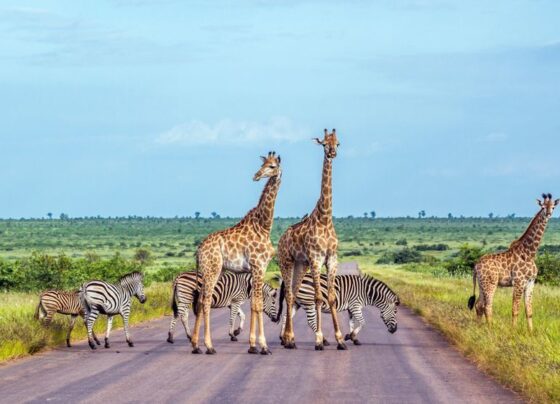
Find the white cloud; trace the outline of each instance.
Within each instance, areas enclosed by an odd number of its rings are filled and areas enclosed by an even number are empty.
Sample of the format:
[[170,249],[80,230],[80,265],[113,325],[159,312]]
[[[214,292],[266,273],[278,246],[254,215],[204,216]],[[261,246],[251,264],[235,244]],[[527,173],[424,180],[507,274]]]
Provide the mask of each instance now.
[[308,131],[292,123],[287,117],[276,117],[264,122],[236,121],[227,119],[221,120],[213,124],[199,121],[192,121],[178,125],[163,133],[159,134],[156,138],[156,143],[167,145],[186,145],[191,146],[225,144],[247,145],[268,142],[295,142],[312,137]]

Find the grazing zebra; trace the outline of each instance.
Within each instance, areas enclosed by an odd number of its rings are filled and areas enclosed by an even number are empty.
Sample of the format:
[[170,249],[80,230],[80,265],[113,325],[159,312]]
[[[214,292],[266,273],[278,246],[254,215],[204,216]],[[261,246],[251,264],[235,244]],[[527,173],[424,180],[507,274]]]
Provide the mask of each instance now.
[[[76,320],[78,316],[84,317],[84,312],[79,299],[79,292],[69,292],[63,291],[51,290],[42,293],[35,313],[35,318],[43,322],[47,326],[50,324],[55,313],[58,313],[70,316],[70,322],[66,340],[67,347],[71,347],[70,339]],[[98,346],[100,343],[95,334],[92,331],[93,337]]]
[[[224,272],[220,276],[214,289],[211,306],[213,308],[230,307],[229,334],[231,341],[237,341],[237,337],[242,331],[245,319],[245,315],[240,307],[245,300],[249,299],[251,295],[252,279],[251,273],[242,273]],[[173,296],[172,301],[173,317],[170,324],[167,341],[173,344],[174,340],[173,332],[178,318],[181,318],[187,337],[191,340],[191,334],[188,323],[188,309],[191,305],[195,306],[193,310],[196,316],[199,292],[201,285],[201,277],[199,274],[197,284],[197,272],[185,272],[177,276],[173,284]],[[264,304],[263,311],[275,322],[277,315],[274,301],[277,291],[265,282],[263,286]],[[239,327],[235,329],[235,318],[239,316]]]
[[126,340],[130,347],[134,346],[129,334],[128,325],[132,297],[136,296],[142,305],[146,300],[143,284],[143,275],[139,272],[133,272],[120,278],[117,284],[112,284],[102,281],[91,281],[83,284],[80,290],[80,300],[85,312],[85,321],[88,332],[88,340],[90,348],[95,350],[96,348],[92,340],[93,328],[95,322],[99,314],[106,314],[108,318],[107,323],[107,329],[105,337],[105,348],[110,348],[109,339],[112,324],[113,316],[118,314],[122,315]]
[[[396,317],[397,307],[400,303],[398,296],[383,282],[366,275],[336,275],[335,280],[336,299],[335,306],[338,312],[348,310],[350,318],[350,333],[345,335],[345,340],[352,340],[355,345],[361,344],[357,336],[365,322],[362,312],[362,308],[367,305],[373,305],[380,309],[382,319],[390,333],[394,333],[397,329],[397,321]],[[308,324],[313,331],[317,332],[317,319],[315,305],[314,286],[311,274],[307,274],[304,278],[302,285],[295,299],[296,304],[292,312],[292,318],[299,307],[303,307],[307,315]],[[322,312],[328,312],[327,297],[327,274],[321,274],[320,281],[323,299]],[[282,281],[281,288],[277,321],[280,319],[282,311],[282,301],[284,294],[284,285]],[[281,341],[287,315],[283,315]],[[324,340],[325,345],[329,344]]]

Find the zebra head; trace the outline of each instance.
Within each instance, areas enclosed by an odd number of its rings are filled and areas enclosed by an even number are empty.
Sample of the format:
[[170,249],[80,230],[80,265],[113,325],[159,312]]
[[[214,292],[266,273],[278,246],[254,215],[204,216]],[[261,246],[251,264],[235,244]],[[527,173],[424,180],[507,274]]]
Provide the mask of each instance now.
[[277,290],[271,287],[269,284],[265,283],[263,286],[263,291],[264,305],[263,309],[264,311],[272,321],[276,321],[277,314],[276,299],[277,294]]
[[368,285],[367,290],[368,300],[368,304],[373,305],[380,309],[381,317],[389,332],[393,333],[397,331],[397,320],[396,316],[398,307],[400,303],[399,297],[384,283],[374,278],[367,279]]
[[139,272],[132,272],[132,273],[125,275],[121,278],[119,282],[121,286],[129,292],[131,296],[136,296],[141,304],[145,303],[147,299],[144,292],[143,278],[143,274]]

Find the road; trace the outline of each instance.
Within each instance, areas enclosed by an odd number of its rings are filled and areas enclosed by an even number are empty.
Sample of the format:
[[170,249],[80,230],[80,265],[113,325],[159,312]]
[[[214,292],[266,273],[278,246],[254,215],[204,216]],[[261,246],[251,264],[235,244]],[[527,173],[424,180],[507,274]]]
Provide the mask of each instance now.
[[[185,402],[272,403],[281,401],[291,403],[333,402],[414,403],[507,403],[519,401],[519,397],[502,387],[479,371],[447,343],[440,335],[405,308],[399,310],[399,327],[395,334],[388,333],[374,308],[366,310],[366,325],[360,334],[361,346],[350,345],[348,351],[337,351],[334,343],[321,352],[314,351],[314,335],[306,325],[303,310],[296,317],[296,339],[299,349],[291,351],[281,348],[278,338],[278,325],[266,321],[266,332],[273,356],[247,355],[247,330],[243,331],[239,342],[230,342],[226,333],[227,309],[213,310],[213,334],[217,355],[192,355],[181,328],[178,324],[175,344],[166,343],[169,316],[131,328],[136,347],[130,349],[124,341],[122,330],[112,333],[112,348],[90,351],[86,341],[76,341],[73,348],[62,347],[5,365],[0,367],[0,403],[36,402],[81,402],[88,403],[111,402]],[[325,331],[331,342],[334,340],[330,316],[326,316]],[[344,324],[347,328],[347,317],[343,315]]]

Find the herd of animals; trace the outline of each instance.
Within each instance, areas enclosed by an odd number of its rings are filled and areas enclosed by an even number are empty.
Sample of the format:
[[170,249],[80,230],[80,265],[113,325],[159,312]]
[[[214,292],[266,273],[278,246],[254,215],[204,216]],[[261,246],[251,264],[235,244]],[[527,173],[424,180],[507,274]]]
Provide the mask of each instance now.
[[[249,353],[258,353],[257,338],[261,354],[270,354],[264,333],[263,311],[274,323],[282,320],[280,339],[287,350],[296,348],[292,317],[300,307],[304,309],[309,325],[315,334],[315,350],[322,350],[329,344],[322,332],[322,312],[331,313],[338,350],[347,350],[345,340],[359,345],[358,334],[364,324],[363,307],[369,304],[377,307],[389,332],[397,331],[397,308],[400,303],[398,296],[383,282],[365,275],[337,275],[337,238],[332,219],[332,164],[340,144],[335,129],[330,132],[325,129],[323,139],[315,138],[315,142],[323,147],[324,155],[320,197],[313,211],[299,222],[289,227],[278,242],[277,257],[281,272],[280,286],[276,289],[264,282],[265,271],[276,252],[270,239],[276,198],[281,182],[281,157],[273,151],[262,157],[262,165],[253,180],[268,179],[257,205],[235,226],[210,234],[199,245],[196,255],[196,272],[181,273],[173,283],[172,316],[167,342],[174,343],[174,327],[180,317],[195,354],[201,353],[199,346],[200,327],[204,319],[204,342],[207,354],[215,354],[210,331],[210,308],[230,307],[229,335],[235,342],[245,323],[245,316],[240,305],[250,298]],[[536,199],[540,208],[523,235],[512,243],[507,251],[484,255],[473,268],[473,296],[469,297],[468,308],[475,307],[478,319],[485,315],[487,322],[491,324],[493,296],[498,286],[513,287],[512,319],[515,326],[522,296],[524,300],[528,327],[532,329],[532,292],[538,272],[534,259],[548,222],[560,200],[553,200],[552,194],[543,194],[543,200]],[[141,272],[134,272],[123,277],[115,284],[95,280],[85,283],[77,292],[49,291],[41,295],[36,315],[48,324],[56,312],[71,316],[66,345],[70,346],[70,335],[78,316],[82,316],[87,329],[89,346],[94,350],[100,342],[92,329],[99,314],[108,316],[105,348],[110,348],[109,340],[113,316],[122,315],[125,337],[129,346],[133,346],[128,327],[131,301],[134,296],[143,304],[146,300]],[[336,314],[341,311],[349,311],[350,330],[344,337]],[[188,313],[191,307],[196,316],[192,333],[188,324]],[[322,266],[326,267],[326,274],[321,274]],[[479,296],[476,300],[477,283],[479,287]],[[282,315],[285,301],[286,313]]]

